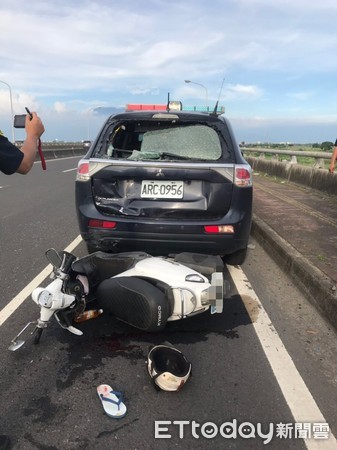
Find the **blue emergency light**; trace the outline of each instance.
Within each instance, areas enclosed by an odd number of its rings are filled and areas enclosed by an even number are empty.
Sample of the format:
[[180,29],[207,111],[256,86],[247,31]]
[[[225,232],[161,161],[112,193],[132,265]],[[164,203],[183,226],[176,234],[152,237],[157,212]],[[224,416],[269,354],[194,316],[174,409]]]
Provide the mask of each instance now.
[[[209,106],[194,106],[184,105],[182,110],[185,111],[203,112],[212,113],[214,112],[214,108],[213,108]],[[219,106],[215,112],[217,113],[215,114],[222,114],[226,111],[225,110],[224,106]]]

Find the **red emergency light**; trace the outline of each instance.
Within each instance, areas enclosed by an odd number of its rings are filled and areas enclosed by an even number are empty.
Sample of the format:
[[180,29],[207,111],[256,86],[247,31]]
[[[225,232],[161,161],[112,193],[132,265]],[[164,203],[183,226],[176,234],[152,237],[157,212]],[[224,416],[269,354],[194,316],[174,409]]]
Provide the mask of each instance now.
[[129,111],[164,111],[167,109],[167,105],[165,104],[127,104],[126,106],[126,110]]

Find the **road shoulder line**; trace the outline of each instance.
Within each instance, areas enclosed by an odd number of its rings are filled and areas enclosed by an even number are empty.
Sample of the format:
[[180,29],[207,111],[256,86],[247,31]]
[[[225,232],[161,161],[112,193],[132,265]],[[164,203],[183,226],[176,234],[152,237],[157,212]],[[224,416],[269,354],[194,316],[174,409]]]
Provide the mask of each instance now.
[[[296,423],[328,423],[324,417],[303,380],[264,308],[241,268],[234,266],[227,266],[233,281],[244,303],[248,314],[250,315],[250,311],[249,302],[252,301],[258,308],[258,314],[254,313],[254,317],[250,317],[258,338],[286,401],[292,413]],[[337,448],[337,440],[330,431],[329,439],[325,440],[304,439],[306,445],[309,450],[328,448],[326,449]]]

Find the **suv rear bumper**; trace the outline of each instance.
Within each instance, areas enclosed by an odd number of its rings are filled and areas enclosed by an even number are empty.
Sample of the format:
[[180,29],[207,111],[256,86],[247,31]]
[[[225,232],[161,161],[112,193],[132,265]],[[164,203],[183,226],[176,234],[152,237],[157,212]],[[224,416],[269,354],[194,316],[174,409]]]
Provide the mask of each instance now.
[[[91,250],[100,250],[111,252],[133,251],[138,250],[145,251],[153,255],[167,255],[171,253],[178,253],[185,251],[217,255],[227,255],[247,247],[251,224],[251,213],[249,209],[244,213],[237,211],[231,211],[221,221],[211,222],[174,222],[142,221],[133,222],[129,219],[123,219],[103,216],[93,207],[88,205],[83,207],[84,215],[81,207],[77,210],[80,227],[81,236]],[[206,233],[203,226],[208,224],[219,225],[234,225],[234,234],[216,233]],[[88,227],[88,217],[103,220],[117,221],[115,229],[93,228]]]
[[166,235],[162,234],[151,237],[144,234],[135,236],[127,233],[117,233],[112,238],[111,233],[107,233],[103,231],[93,231],[86,233],[80,233],[91,251],[99,250],[109,252],[140,251],[145,251],[153,256],[160,255],[168,255],[173,253],[190,252],[194,252],[215,255],[225,255],[230,254],[247,247],[247,240],[238,240],[228,235],[206,236],[200,241],[200,235],[184,235],[183,240],[181,235]]

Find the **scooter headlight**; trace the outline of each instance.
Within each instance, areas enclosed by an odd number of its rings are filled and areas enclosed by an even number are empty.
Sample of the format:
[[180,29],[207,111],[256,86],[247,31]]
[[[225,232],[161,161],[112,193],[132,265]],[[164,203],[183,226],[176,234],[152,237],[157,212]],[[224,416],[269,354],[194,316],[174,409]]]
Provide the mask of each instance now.
[[38,296],[38,301],[39,305],[44,307],[46,308],[50,308],[52,305],[52,294],[47,290],[45,289],[41,291]]
[[205,281],[200,275],[196,274],[190,274],[185,277],[185,281],[191,282],[204,283],[205,283]]

